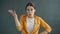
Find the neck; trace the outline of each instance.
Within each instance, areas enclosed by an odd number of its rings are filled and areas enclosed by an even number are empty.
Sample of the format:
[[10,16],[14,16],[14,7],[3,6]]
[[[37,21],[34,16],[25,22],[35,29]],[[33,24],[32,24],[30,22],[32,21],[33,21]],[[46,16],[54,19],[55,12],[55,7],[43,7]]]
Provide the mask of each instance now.
[[28,15],[28,18],[34,18],[34,16],[30,17]]

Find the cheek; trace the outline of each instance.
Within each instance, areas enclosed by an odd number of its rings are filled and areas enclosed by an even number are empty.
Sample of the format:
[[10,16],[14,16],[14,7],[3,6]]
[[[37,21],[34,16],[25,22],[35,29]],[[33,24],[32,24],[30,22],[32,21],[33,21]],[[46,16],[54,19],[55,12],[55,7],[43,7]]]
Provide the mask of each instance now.
[[35,12],[36,11],[32,11],[33,15]]
[[27,15],[29,13],[27,10]]
[[32,16],[35,12],[35,10],[31,10],[33,11],[28,12],[30,11],[27,11],[27,14],[32,14]]

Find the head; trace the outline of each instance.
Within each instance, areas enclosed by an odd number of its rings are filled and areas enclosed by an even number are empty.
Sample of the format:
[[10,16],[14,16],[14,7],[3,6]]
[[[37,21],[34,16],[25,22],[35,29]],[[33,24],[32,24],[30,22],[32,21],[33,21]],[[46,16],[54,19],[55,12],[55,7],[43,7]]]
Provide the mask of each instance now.
[[34,4],[32,3],[28,3],[25,8],[27,12],[27,16],[31,18],[34,17],[35,9],[36,9]]

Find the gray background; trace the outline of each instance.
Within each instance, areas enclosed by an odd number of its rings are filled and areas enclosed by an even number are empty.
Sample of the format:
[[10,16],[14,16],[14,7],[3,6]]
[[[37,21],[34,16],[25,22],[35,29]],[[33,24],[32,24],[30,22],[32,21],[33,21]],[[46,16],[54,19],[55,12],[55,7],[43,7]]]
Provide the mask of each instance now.
[[[60,34],[60,0],[0,0],[0,34],[20,34],[22,32],[18,32],[16,29],[14,20],[13,16],[9,13],[8,12],[9,9],[16,10],[16,12],[18,16],[18,18],[21,14],[25,14],[26,13],[25,6],[28,2],[33,2],[36,6],[36,13],[34,13],[38,16],[42,17],[52,28],[52,32],[49,34]],[[42,30],[42,29],[41,28],[41,30]],[[40,32],[40,31],[39,30],[39,32]]]

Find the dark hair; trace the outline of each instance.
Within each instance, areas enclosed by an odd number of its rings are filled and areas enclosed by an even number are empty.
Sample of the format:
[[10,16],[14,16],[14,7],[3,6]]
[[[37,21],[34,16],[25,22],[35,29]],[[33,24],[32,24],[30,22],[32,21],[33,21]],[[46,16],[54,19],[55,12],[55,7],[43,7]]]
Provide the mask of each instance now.
[[35,9],[36,9],[35,4],[34,4],[31,2],[27,3],[27,4],[25,8],[26,10],[27,6],[31,6]]

